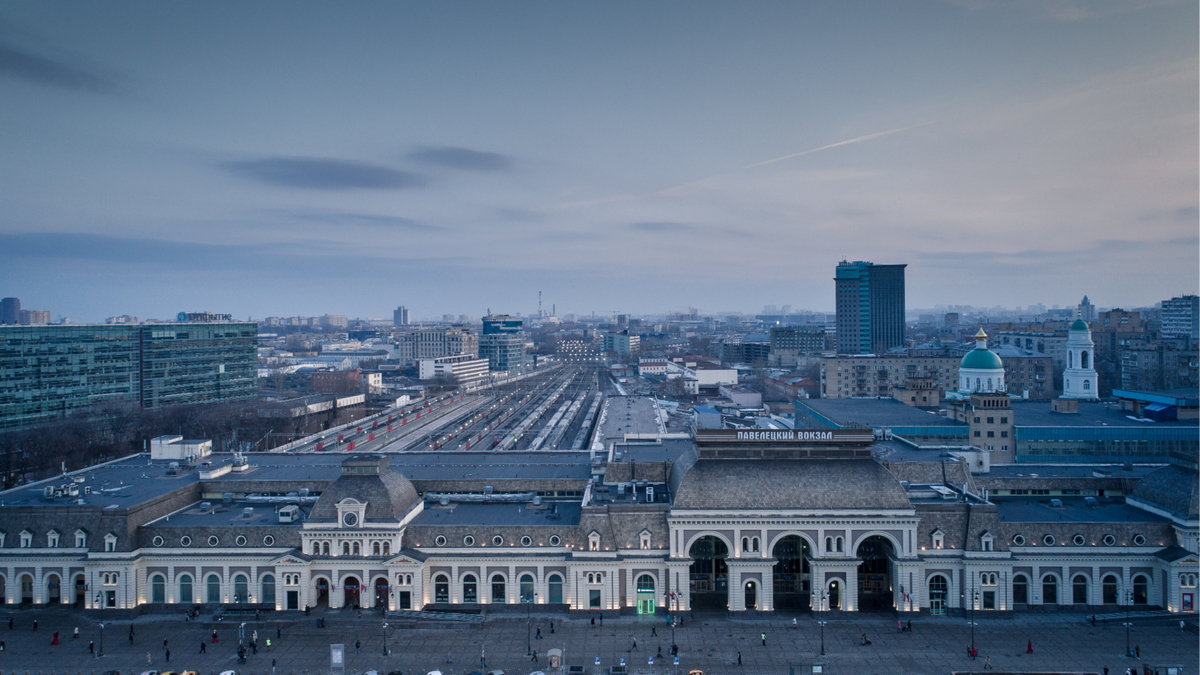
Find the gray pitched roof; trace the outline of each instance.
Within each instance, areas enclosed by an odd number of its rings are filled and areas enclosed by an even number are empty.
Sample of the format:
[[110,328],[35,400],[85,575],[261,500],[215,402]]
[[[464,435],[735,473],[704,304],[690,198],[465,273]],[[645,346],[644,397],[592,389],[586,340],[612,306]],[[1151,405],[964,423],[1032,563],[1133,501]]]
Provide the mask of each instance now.
[[1179,516],[1189,519],[1200,519],[1200,477],[1196,472],[1172,464],[1152,472],[1140,480],[1132,492],[1134,497],[1167,510]]
[[698,460],[678,483],[673,509],[847,509],[860,510],[913,508],[905,490],[888,470],[874,460],[809,460],[774,461]]

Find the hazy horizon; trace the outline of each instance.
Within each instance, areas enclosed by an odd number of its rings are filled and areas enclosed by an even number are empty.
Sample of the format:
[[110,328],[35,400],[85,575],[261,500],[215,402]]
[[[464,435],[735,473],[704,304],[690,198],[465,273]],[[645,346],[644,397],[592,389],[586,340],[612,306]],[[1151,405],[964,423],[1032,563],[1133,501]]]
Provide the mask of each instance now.
[[0,294],[81,323],[121,314],[165,318],[186,310],[265,316],[340,314],[386,318],[398,304],[418,315],[536,312],[538,290],[558,314],[759,311],[765,303],[832,312],[834,267],[841,259],[907,264],[907,305],[1071,306],[1086,294],[1097,306],[1134,308],[1200,290],[1200,9],[1194,1],[931,1],[911,4],[758,2],[562,3],[31,3],[0,6],[0,135]]

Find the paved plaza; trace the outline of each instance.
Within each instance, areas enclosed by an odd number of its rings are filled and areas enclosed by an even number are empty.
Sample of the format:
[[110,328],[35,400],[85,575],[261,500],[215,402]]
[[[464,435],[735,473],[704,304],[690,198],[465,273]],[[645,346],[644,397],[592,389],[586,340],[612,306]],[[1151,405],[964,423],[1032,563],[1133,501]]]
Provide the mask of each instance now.
[[[237,665],[238,624],[183,620],[182,615],[150,615],[107,623],[103,658],[89,656],[89,640],[100,645],[100,629],[94,616],[66,610],[0,612],[0,639],[4,640],[0,672],[63,673],[193,669],[204,675],[232,668],[242,673],[271,673],[274,659],[278,674],[329,672],[329,644],[344,643],[348,651],[346,673],[362,673],[371,669],[419,674],[435,669],[458,675],[480,669],[481,650],[486,656],[486,669],[503,669],[510,675],[548,668],[547,649],[564,649],[567,665],[585,665],[587,675],[595,673],[594,658],[599,656],[604,670],[626,658],[630,673],[675,673],[669,654],[673,630],[665,620],[606,614],[602,626],[586,618],[557,615],[534,616],[529,624],[522,615],[495,614],[479,626],[389,630],[386,640],[392,655],[383,656],[383,620],[378,616],[335,611],[325,613],[326,627],[318,628],[316,616],[288,613],[275,620],[246,623],[246,634],[259,630],[259,652]],[[795,629],[790,616],[766,618],[695,614],[673,632],[679,651],[681,673],[695,668],[710,673],[787,673],[789,663],[828,662],[832,673],[866,674],[981,672],[989,655],[996,672],[1065,672],[1122,673],[1137,660],[1122,656],[1127,632],[1120,624],[1089,626],[1081,615],[1041,615],[979,619],[975,632],[978,661],[966,658],[971,636],[967,619],[959,617],[918,617],[911,632],[898,632],[894,615],[876,614],[831,618],[824,628],[825,657],[820,657],[821,628],[811,615],[800,615]],[[1130,644],[1139,646],[1144,664],[1185,664],[1187,673],[1197,673],[1198,638],[1175,624],[1132,627]],[[529,631],[541,626],[543,638],[530,640],[540,657],[537,663],[526,657]],[[168,665],[162,643],[165,638],[172,654]],[[14,617],[13,629],[7,629],[7,617]],[[864,632],[873,644],[860,644]],[[60,645],[50,645],[58,630]],[[361,641],[361,653],[355,653],[355,640]],[[210,642],[214,626],[219,642]],[[81,638],[70,637],[78,625]],[[1030,639],[1035,653],[1025,653]]]

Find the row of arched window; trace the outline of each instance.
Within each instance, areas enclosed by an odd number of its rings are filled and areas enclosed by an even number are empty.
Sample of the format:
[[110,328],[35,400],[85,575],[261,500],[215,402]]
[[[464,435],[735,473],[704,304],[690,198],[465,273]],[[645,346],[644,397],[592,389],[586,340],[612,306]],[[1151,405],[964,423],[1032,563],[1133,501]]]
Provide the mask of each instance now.
[[[341,546],[341,556],[362,556],[364,551],[368,551],[370,556],[377,557],[391,555],[391,541],[374,541],[366,543],[355,541],[342,541]],[[312,541],[311,546],[311,555],[332,556],[337,549],[331,541]]]
[[[497,604],[507,603],[507,580],[504,574],[496,573],[490,577],[490,592],[488,601],[481,599],[478,578],[473,574],[467,573],[460,578],[462,603],[472,603],[489,602]],[[519,603],[534,603],[537,599],[534,575],[526,573],[519,576]],[[547,577],[547,595],[546,602],[553,604],[563,603],[563,577],[555,572]],[[447,574],[438,574],[433,578],[434,592],[434,603],[450,603],[450,580]]]
[[[1101,578],[1101,603],[1106,604],[1122,605],[1126,604],[1141,605],[1148,604],[1149,578],[1141,574],[1135,575],[1132,580],[1132,592],[1123,597],[1121,593],[1119,576],[1109,574]],[[1091,598],[1089,591],[1090,576],[1083,574],[1078,574],[1071,577],[1069,601],[1061,604],[1091,604]],[[1060,579],[1056,574],[1048,573],[1041,577],[1040,604],[1060,604]],[[1016,574],[1013,578],[1013,602],[1020,604],[1028,604],[1030,596],[1030,580],[1025,574]]]
[[[198,602],[217,603],[223,602],[220,575],[210,574],[204,579],[204,588],[194,589],[194,577],[190,574],[181,574],[176,579],[178,594],[174,601],[178,603],[194,603]],[[233,592],[231,600],[235,603],[251,602],[249,591],[249,578],[244,574],[236,574],[233,578]],[[262,590],[256,602],[274,605],[276,596],[276,584],[274,575],[266,574],[258,579]],[[151,603],[167,603],[166,580],[162,574],[155,574],[150,577]]]

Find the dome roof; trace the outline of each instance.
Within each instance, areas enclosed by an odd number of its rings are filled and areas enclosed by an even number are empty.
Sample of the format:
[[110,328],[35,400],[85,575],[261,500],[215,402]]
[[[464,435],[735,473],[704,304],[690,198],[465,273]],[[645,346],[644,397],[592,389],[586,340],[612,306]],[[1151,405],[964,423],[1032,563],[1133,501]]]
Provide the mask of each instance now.
[[1003,370],[1003,365],[999,356],[990,350],[985,348],[976,348],[964,356],[960,363],[960,369],[991,370]]
[[1082,319],[1082,318],[1078,318],[1070,325],[1070,330],[1074,331],[1079,330],[1089,331],[1090,329],[1087,323]]
[[342,475],[326,487],[307,520],[314,522],[337,522],[337,504],[348,498],[367,505],[363,518],[367,522],[397,522],[417,504],[421,502],[418,492],[409,480],[398,472],[390,470],[386,456],[361,456],[343,460]]

